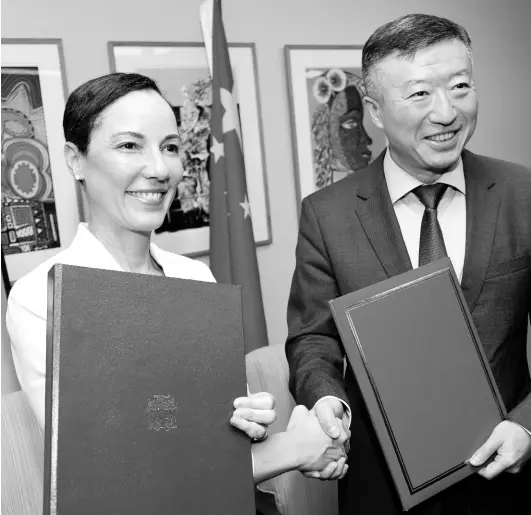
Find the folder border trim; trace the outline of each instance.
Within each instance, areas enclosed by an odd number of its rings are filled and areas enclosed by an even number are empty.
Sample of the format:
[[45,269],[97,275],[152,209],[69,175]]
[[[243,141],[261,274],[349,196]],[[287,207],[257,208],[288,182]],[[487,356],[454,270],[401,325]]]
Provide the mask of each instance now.
[[44,503],[43,510],[45,515],[57,515],[57,476],[59,408],[58,404],[59,392],[60,328],[61,321],[61,294],[63,274],[63,264],[55,264],[50,270],[48,276],[48,295],[47,316],[48,320],[53,320],[53,324],[47,324],[47,370],[51,372],[46,373],[46,411],[51,410],[51,424],[45,424],[45,458]]
[[429,480],[417,486],[413,485],[400,451],[371,371],[358,335],[350,315],[351,311],[393,294],[444,274],[448,275],[458,298],[461,309],[464,313],[469,332],[472,338],[494,399],[502,419],[506,418],[506,412],[496,388],[491,374],[480,346],[479,337],[470,322],[462,292],[457,285],[457,279],[453,271],[449,266],[428,274],[375,295],[369,298],[344,307],[344,312],[347,318],[359,352],[370,384],[385,424],[386,429],[391,441],[410,494],[415,494],[438,482],[446,477],[467,466],[467,463],[460,463]]

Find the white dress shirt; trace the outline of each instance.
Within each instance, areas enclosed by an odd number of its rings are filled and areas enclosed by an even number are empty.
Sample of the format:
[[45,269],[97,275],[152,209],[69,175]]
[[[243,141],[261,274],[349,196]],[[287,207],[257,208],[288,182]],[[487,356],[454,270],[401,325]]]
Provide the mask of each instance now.
[[[383,162],[385,179],[402,234],[413,268],[418,268],[421,225],[425,207],[411,190],[424,184],[400,168],[393,160],[388,150]],[[466,214],[465,181],[462,160],[460,159],[455,169],[442,175],[437,182],[449,185],[438,206],[437,217],[440,225],[448,256],[452,263],[459,281],[461,281],[462,277],[466,243]]]
[[[45,419],[46,332],[47,304],[47,273],[54,264],[58,263],[110,270],[124,271],[100,241],[90,232],[85,224],[80,224],[76,236],[69,247],[37,267],[27,275],[16,281],[10,293],[7,306],[6,323],[11,342],[14,364],[20,384],[41,427],[44,427]],[[151,242],[150,251],[153,257],[162,268],[165,275],[169,277],[216,282],[208,266],[199,261],[165,251]]]

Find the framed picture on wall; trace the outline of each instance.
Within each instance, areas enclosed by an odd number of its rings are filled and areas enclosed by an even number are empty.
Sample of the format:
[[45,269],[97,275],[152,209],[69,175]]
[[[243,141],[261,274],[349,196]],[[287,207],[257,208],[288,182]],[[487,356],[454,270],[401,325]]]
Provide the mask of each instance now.
[[364,113],[362,99],[365,94],[361,76],[362,46],[322,46],[286,45],[284,49],[290,111],[297,203],[311,193],[366,167],[386,146],[385,136],[372,122],[368,113]]
[[77,183],[69,173],[63,158],[64,140],[62,126],[62,120],[67,90],[61,39],[2,39],[1,96],[2,193],[1,232],[2,253],[5,258],[5,274],[9,284],[5,285],[7,290],[13,282],[70,244],[82,215],[82,207]]
[[6,297],[8,296],[11,288],[11,284],[8,273],[7,274],[7,269],[5,261],[4,255],[2,252],[1,259],[1,260],[2,283]]
[[[112,71],[141,73],[154,79],[171,104],[177,119],[181,140],[180,150],[184,169],[184,176],[164,223],[154,234],[154,241],[164,249],[183,255],[196,256],[209,254],[209,201],[210,181],[209,177],[211,98],[211,81],[204,45],[200,43],[145,43],[109,42],[109,52]],[[271,244],[271,233],[268,202],[268,196],[255,50],[254,44],[229,44],[229,51],[233,72],[241,131],[249,199],[253,215],[252,221],[256,245]]]

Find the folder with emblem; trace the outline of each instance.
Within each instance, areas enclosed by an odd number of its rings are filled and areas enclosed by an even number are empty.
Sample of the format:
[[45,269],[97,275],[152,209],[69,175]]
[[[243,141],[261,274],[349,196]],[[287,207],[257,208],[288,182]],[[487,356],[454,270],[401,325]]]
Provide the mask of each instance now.
[[506,412],[457,278],[449,259],[445,258],[331,301],[330,305],[348,360],[358,383],[403,507],[405,511],[472,474],[477,470],[466,462],[486,440],[496,425],[505,418]]
[[241,297],[241,288],[237,286],[56,264],[49,273],[48,307],[44,515],[142,514],[147,515],[212,515],[216,514],[255,515],[252,463],[249,437],[229,424],[235,398],[246,395],[246,382]]

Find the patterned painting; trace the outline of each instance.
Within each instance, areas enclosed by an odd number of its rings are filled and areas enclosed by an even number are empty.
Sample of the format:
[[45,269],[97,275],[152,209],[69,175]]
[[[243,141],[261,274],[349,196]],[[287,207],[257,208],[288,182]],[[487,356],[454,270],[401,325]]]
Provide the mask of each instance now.
[[1,80],[1,107],[2,111],[1,132],[2,207],[1,224],[2,252],[7,255],[60,247],[60,241],[54,196],[39,74],[38,67],[2,67]]

